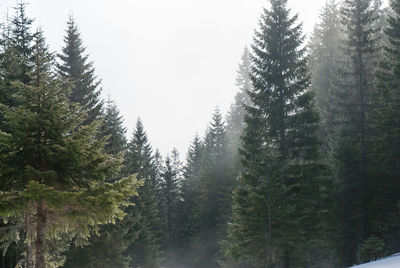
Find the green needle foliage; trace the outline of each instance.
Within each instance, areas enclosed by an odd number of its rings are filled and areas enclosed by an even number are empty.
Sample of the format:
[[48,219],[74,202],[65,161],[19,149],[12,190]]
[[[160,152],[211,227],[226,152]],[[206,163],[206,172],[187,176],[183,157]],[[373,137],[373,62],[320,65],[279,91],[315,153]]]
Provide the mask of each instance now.
[[137,181],[134,175],[112,183],[104,182],[120,170],[122,159],[104,153],[105,140],[95,139],[99,122],[95,121],[91,125],[81,126],[82,122],[87,119],[86,114],[77,104],[71,103],[68,99],[69,84],[55,75],[52,71],[54,64],[53,56],[49,52],[40,31],[35,34],[33,56],[34,68],[29,74],[31,81],[28,85],[18,81],[13,85],[18,88],[18,93],[14,95],[20,105],[16,107],[0,106],[7,132],[0,132],[0,178],[4,183],[0,193],[0,215],[6,219],[11,217],[19,219],[19,224],[24,226],[26,237],[26,267],[45,268],[51,261],[49,241],[61,240],[66,237],[86,240],[93,232],[97,232],[100,224],[113,223],[117,220],[121,220],[125,215],[123,208],[133,204],[129,201],[137,192],[141,183]]
[[371,160],[369,167],[374,196],[370,196],[373,205],[369,208],[370,213],[373,214],[373,219],[371,235],[384,240],[389,254],[397,252],[400,250],[399,244],[397,243],[400,223],[399,210],[400,199],[398,194],[400,190],[399,185],[400,172],[399,168],[400,154],[400,41],[400,1],[389,1],[393,13],[388,19],[389,26],[385,29],[385,37],[389,41],[388,45],[384,48],[384,59],[380,65],[380,69],[377,74],[377,97],[374,103],[374,109],[370,116],[372,132],[371,139],[372,146],[369,157]]
[[133,136],[128,144],[127,151],[125,155],[125,175],[134,174],[145,181],[139,192],[139,196],[133,199],[135,206],[128,209],[127,212],[128,213],[127,220],[130,221],[128,234],[134,241],[127,249],[126,254],[130,256],[132,260],[130,266],[137,268],[141,267],[152,268],[159,267],[161,252],[160,252],[162,232],[162,223],[159,211],[159,206],[156,194],[156,187],[155,183],[156,179],[154,160],[151,146],[149,142],[141,120],[139,118]]
[[83,46],[79,31],[74,19],[71,15],[70,15],[67,25],[66,35],[64,39],[65,45],[58,57],[60,59],[61,63],[57,65],[59,75],[73,83],[69,97],[72,102],[78,103],[88,112],[88,116],[84,123],[86,124],[92,122],[100,117],[102,113],[103,102],[100,98],[101,91],[100,84],[95,75],[95,70],[93,66],[93,63],[88,61],[88,55],[85,54],[85,47]]
[[228,227],[228,242],[225,247],[225,255],[238,262],[250,262],[256,267],[307,267],[316,260],[312,253],[319,245],[320,228],[319,223],[325,209],[327,193],[327,183],[324,177],[325,168],[320,159],[317,135],[319,117],[314,106],[313,93],[309,91],[310,77],[308,73],[306,51],[302,46],[304,39],[301,30],[301,25],[297,23],[297,16],[290,16],[286,0],[271,0],[271,11],[265,9],[260,21],[260,30],[256,32],[252,47],[253,51],[251,58],[252,65],[250,75],[253,87],[250,97],[252,104],[248,106],[245,120],[247,124],[242,140],[243,144],[241,152],[244,170],[234,194],[233,215]]

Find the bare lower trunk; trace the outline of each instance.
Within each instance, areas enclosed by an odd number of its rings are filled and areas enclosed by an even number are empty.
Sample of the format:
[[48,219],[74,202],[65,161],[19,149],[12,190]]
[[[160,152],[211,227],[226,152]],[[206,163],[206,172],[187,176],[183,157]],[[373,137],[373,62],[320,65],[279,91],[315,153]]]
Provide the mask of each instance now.
[[35,263],[35,268],[45,268],[45,232],[47,217],[47,213],[46,211],[44,202],[43,201],[37,205],[37,221],[36,232],[36,236],[35,247],[36,245],[35,254],[36,258]]
[[288,245],[285,245],[284,254],[284,268],[290,268],[291,266],[290,258],[290,254]]
[[28,214],[26,214],[25,217],[25,227],[27,243],[26,248],[26,268],[32,268],[34,267],[33,256],[32,243],[33,242],[29,241],[31,234],[31,216]]

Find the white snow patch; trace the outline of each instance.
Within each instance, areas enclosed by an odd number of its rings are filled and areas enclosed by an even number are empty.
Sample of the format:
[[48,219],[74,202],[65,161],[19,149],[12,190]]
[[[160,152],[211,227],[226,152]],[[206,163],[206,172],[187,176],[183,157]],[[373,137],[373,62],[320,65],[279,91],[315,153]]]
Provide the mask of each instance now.
[[389,257],[372,262],[360,265],[350,267],[353,268],[400,268],[400,253],[399,253]]

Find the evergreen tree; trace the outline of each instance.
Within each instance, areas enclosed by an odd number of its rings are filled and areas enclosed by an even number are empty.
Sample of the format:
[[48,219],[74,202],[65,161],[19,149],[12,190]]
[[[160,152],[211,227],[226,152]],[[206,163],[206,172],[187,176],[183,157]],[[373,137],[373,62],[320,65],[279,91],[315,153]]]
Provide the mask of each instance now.
[[178,216],[179,187],[181,171],[181,164],[179,160],[179,155],[176,149],[173,149],[171,156],[166,156],[162,177],[162,184],[161,184],[163,192],[162,205],[163,222],[164,222],[166,236],[164,245],[165,249],[165,260],[162,266],[173,267],[177,261],[176,256],[178,241],[178,234],[177,230],[178,222]]
[[[32,70],[33,64],[32,60],[33,52],[33,41],[35,34],[31,31],[33,20],[26,15],[26,3],[20,1],[15,8],[15,13],[9,22],[8,17],[6,22],[3,26],[1,45],[2,49],[0,56],[0,103],[8,106],[13,107],[18,105],[18,100],[12,96],[18,93],[18,88],[12,83],[19,81],[25,83],[29,83],[31,78],[29,74]],[[14,266],[21,262],[21,254],[24,250],[23,240],[25,234],[21,233],[21,238],[14,242],[4,244],[6,250],[4,258],[4,262],[10,262],[10,266]],[[7,131],[6,127],[3,123],[4,121],[3,115],[0,115],[0,130]],[[10,220],[5,226],[14,224],[17,219]],[[15,232],[10,233],[6,232],[14,238],[18,238]],[[11,239],[10,242],[15,239]]]
[[67,79],[73,83],[73,87],[71,91],[70,98],[71,101],[78,103],[87,110],[89,115],[87,120],[83,123],[88,124],[101,117],[103,104],[100,98],[101,91],[100,84],[95,75],[95,70],[93,66],[93,63],[88,61],[88,55],[85,54],[85,48],[82,43],[81,37],[76,24],[74,18],[70,15],[67,25],[66,35],[64,39],[65,44],[61,54],[57,54],[60,62],[57,67],[61,77]]
[[[63,267],[73,267],[77,268],[82,267],[94,267],[98,268],[103,267],[128,267],[131,260],[129,256],[125,256],[125,252],[129,244],[133,242],[127,235],[129,229],[127,220],[123,220],[112,224],[107,224],[100,229],[99,234],[90,238],[86,247],[72,247],[67,255],[67,260]],[[125,134],[126,130],[123,124],[123,119],[118,110],[114,102],[109,97],[107,104],[103,121],[100,128],[100,136],[107,139],[105,147],[105,152],[115,157],[120,157],[125,150],[127,145]],[[113,181],[123,176],[120,173],[109,179]],[[111,247],[108,245],[114,245]]]
[[152,179],[153,187],[155,188],[156,192],[157,201],[159,205],[159,210],[161,213],[162,207],[163,194],[162,183],[162,176],[164,165],[164,160],[159,150],[156,150],[153,157],[153,169],[154,175],[153,173]]
[[123,119],[114,101],[109,98],[107,102],[104,116],[103,123],[100,129],[101,135],[108,138],[107,143],[105,148],[107,153],[117,155],[125,151],[127,142],[125,135],[126,133],[126,129],[123,125]]
[[243,145],[241,152],[244,169],[239,185],[235,191],[232,218],[228,228],[229,241],[225,246],[225,255],[238,262],[250,261],[255,267],[307,267],[312,264],[314,248],[318,247],[319,225],[325,202],[323,198],[326,194],[324,174],[324,168],[319,159],[319,144],[316,133],[318,129],[318,117],[313,102],[313,94],[308,89],[310,82],[307,66],[306,50],[302,45],[304,41],[300,25],[296,24],[297,16],[290,16],[286,0],[271,0],[271,11],[265,9],[260,21],[260,30],[256,31],[252,49],[250,77],[254,88],[250,95],[252,105],[247,107],[245,120],[247,125],[242,139]]
[[9,106],[17,106],[16,99],[11,96],[17,92],[17,88],[11,83],[14,82],[19,81],[26,84],[30,82],[31,76],[28,74],[32,71],[33,61],[32,63],[33,49],[33,44],[34,34],[31,29],[33,20],[26,16],[26,3],[18,1],[15,14],[9,24],[4,26],[2,37],[2,51],[0,60],[0,70],[1,76],[0,85],[1,89],[0,94],[0,102]]
[[312,76],[311,90],[316,94],[316,105],[321,114],[322,138],[326,138],[333,128],[332,98],[333,83],[335,83],[336,76],[335,71],[335,67],[338,60],[343,57],[340,52],[339,47],[342,34],[341,35],[340,13],[338,5],[335,0],[328,0],[325,4],[320,15],[320,21],[314,29],[309,46],[310,48],[310,61],[309,63]]
[[377,13],[371,0],[347,0],[343,3],[341,14],[345,37],[342,47],[345,58],[338,71],[340,80],[335,86],[335,137],[336,175],[338,182],[337,190],[338,206],[337,213],[338,243],[339,262],[343,265],[351,265],[357,262],[357,252],[362,242],[368,239],[371,233],[372,216],[368,211],[371,199],[374,194],[374,189],[370,187],[371,178],[368,174],[370,143],[370,123],[367,115],[371,110],[371,101],[376,95],[373,85],[374,71],[378,59],[377,55],[379,42],[378,27],[376,29]]
[[[245,105],[250,105],[250,101],[248,93],[251,91],[251,85],[249,76],[250,68],[250,61],[248,48],[246,47],[242,56],[238,71],[237,70],[236,85],[239,90],[235,96],[234,104],[233,102],[228,113],[227,120],[226,134],[227,152],[229,158],[230,156],[232,164],[232,168],[239,168],[240,166],[239,148],[240,142],[240,137],[245,127],[244,117],[245,113]],[[236,171],[234,176],[237,176],[238,171]]]
[[374,102],[374,108],[370,116],[372,128],[372,136],[371,140],[372,148],[370,154],[371,164],[369,164],[369,171],[372,180],[373,195],[370,195],[372,205],[368,210],[373,214],[372,233],[376,238],[382,239],[389,254],[400,251],[400,247],[398,243],[399,226],[400,218],[398,212],[399,196],[398,198],[399,187],[398,180],[400,176],[399,166],[400,154],[400,83],[400,1],[394,0],[389,2],[393,13],[388,20],[388,27],[385,31],[386,38],[389,42],[384,51],[384,60],[380,65],[381,68],[377,74],[377,80],[378,96]]
[[192,243],[193,253],[196,255],[190,267],[218,267],[219,240],[223,237],[223,227],[230,210],[230,198],[232,190],[232,181],[229,175],[226,157],[226,128],[221,113],[217,107],[214,113],[211,122],[204,139],[203,152],[203,160],[200,178],[199,179],[199,188],[198,211],[196,214],[197,229]]
[[137,174],[137,177],[144,180],[144,186],[140,188],[138,197],[133,200],[136,205],[128,210],[129,231],[127,235],[137,239],[127,248],[127,253],[132,259],[130,266],[135,267],[140,267],[149,268],[158,267],[160,262],[160,245],[162,233],[162,224],[159,212],[159,205],[157,201],[155,184],[153,158],[151,145],[149,144],[148,139],[141,120],[139,118],[132,138],[128,144],[127,151],[125,158],[125,174]]
[[196,214],[198,210],[199,190],[199,182],[202,168],[203,146],[200,137],[196,135],[189,147],[186,159],[186,162],[183,168],[182,180],[179,193],[177,207],[177,220],[176,225],[177,239],[175,252],[177,260],[176,259],[175,268],[178,262],[181,266],[177,267],[189,267],[193,262],[194,255],[190,247],[193,236],[194,237],[197,225],[196,222]]
[[51,264],[56,267],[61,266],[63,262],[55,245],[64,238],[75,237],[86,240],[90,235],[91,230],[98,231],[98,225],[112,222],[123,217],[124,213],[120,207],[130,205],[129,199],[137,193],[138,184],[134,176],[112,183],[104,183],[108,176],[112,176],[120,167],[121,161],[103,152],[104,141],[95,139],[98,123],[94,123],[85,127],[79,127],[86,115],[78,106],[69,102],[65,93],[67,90],[65,82],[56,78],[52,71],[54,61],[46,46],[40,31],[35,34],[33,56],[34,68],[30,74],[30,84],[16,83],[19,93],[16,97],[21,105],[17,107],[9,107],[2,105],[1,109],[8,131],[0,133],[1,149],[0,153],[1,161],[0,172],[1,180],[7,182],[7,186],[2,187],[0,198],[0,213],[2,217],[18,218],[25,229],[27,246],[25,257],[25,267],[44,268]]

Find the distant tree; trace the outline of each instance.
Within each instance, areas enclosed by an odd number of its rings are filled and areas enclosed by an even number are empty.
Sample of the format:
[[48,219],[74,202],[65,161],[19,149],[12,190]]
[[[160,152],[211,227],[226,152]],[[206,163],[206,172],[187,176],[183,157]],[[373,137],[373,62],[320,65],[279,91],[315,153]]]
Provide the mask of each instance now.
[[35,35],[32,31],[32,26],[33,20],[26,16],[26,4],[23,2],[18,2],[17,5],[15,15],[7,25],[4,25],[1,42],[2,48],[0,59],[0,72],[1,76],[0,83],[1,88],[0,95],[0,102],[9,106],[17,106],[17,100],[11,96],[17,92],[17,88],[11,83],[14,82],[19,81],[26,84],[30,82],[31,76],[28,74],[32,71],[33,65],[32,59],[33,53],[33,40]]
[[324,175],[326,167],[320,162],[319,145],[317,134],[319,117],[314,106],[313,93],[309,91],[310,81],[307,65],[306,49],[303,47],[304,37],[301,30],[301,24],[297,24],[297,14],[291,18],[286,0],[271,0],[271,10],[264,9],[260,22],[260,30],[256,31],[252,47],[250,77],[254,88],[250,94],[252,106],[247,106],[245,119],[247,127],[242,138],[243,143],[241,153],[244,170],[234,194],[232,218],[228,226],[228,239],[224,249],[226,256],[236,262],[249,262],[255,267],[308,267],[314,260],[313,249],[319,246],[320,231],[319,223],[326,204],[327,187]]
[[196,135],[189,147],[185,164],[182,169],[183,172],[180,185],[180,190],[178,193],[176,223],[176,247],[174,251],[175,256],[170,256],[171,259],[182,266],[178,267],[187,267],[193,264],[194,255],[191,247],[191,242],[197,226],[196,214],[198,210],[199,188],[199,182],[202,168],[203,146],[200,137]]
[[192,240],[192,250],[195,257],[190,267],[218,267],[219,241],[223,236],[223,227],[230,210],[230,200],[232,189],[231,178],[228,173],[228,169],[226,157],[226,128],[220,110],[216,108],[209,127],[204,138],[202,164],[198,188],[199,193],[198,202],[198,210],[195,216],[196,222],[196,229],[195,234]]
[[371,235],[372,214],[368,211],[375,189],[371,188],[371,178],[368,173],[368,167],[370,160],[368,156],[371,148],[370,138],[371,128],[368,115],[372,110],[371,102],[376,96],[376,91],[374,87],[374,71],[377,65],[379,46],[379,29],[377,25],[378,16],[372,0],[345,0],[341,9],[341,18],[344,29],[344,40],[342,46],[344,57],[338,69],[339,79],[335,85],[334,98],[335,143],[334,154],[336,159],[335,166],[335,171],[337,179],[337,193],[338,207],[336,216],[338,220],[337,245],[339,254],[338,259],[341,265],[349,266],[357,262],[357,251],[362,242]]
[[245,127],[244,114],[245,116],[245,105],[250,105],[249,93],[251,90],[251,84],[249,75],[250,71],[250,61],[248,48],[246,47],[242,56],[238,71],[237,70],[236,85],[239,90],[236,94],[234,102],[231,106],[229,112],[228,112],[226,128],[227,158],[231,159],[232,168],[237,170],[233,176],[236,176],[240,169],[240,161],[239,152],[240,142],[240,138]]
[[[343,57],[340,50],[340,41],[342,37],[340,18],[340,11],[337,1],[333,0],[327,0],[320,14],[320,21],[315,27],[309,44],[310,50],[310,59],[309,64],[312,75],[311,88],[316,96],[316,105],[321,115],[321,125],[322,129],[321,138],[328,138],[329,134],[331,134],[334,127],[333,122],[333,116],[332,106],[333,100],[332,89],[337,77],[336,72],[337,61]],[[328,146],[330,144],[324,144]]]
[[73,83],[73,87],[71,91],[70,98],[71,101],[78,103],[88,112],[88,119],[83,123],[87,124],[99,119],[102,113],[102,108],[103,104],[100,98],[101,90],[100,85],[100,81],[96,79],[93,63],[88,61],[88,55],[85,54],[85,47],[83,46],[80,34],[74,18],[70,15],[67,25],[66,35],[64,39],[65,46],[63,47],[62,52],[58,56],[60,62],[57,67],[60,76],[68,80]]
[[132,259],[130,266],[135,268],[142,267],[148,268],[159,267],[160,259],[161,255],[160,246],[162,234],[162,223],[159,212],[159,206],[154,185],[154,169],[152,149],[143,126],[142,121],[138,119],[134,133],[127,147],[127,151],[125,155],[125,174],[137,174],[137,177],[144,180],[144,186],[140,188],[138,197],[134,198],[135,206],[128,209],[128,214],[129,228],[128,235],[136,240],[128,247],[126,252]]
[[107,137],[107,143],[105,148],[107,153],[117,155],[125,151],[127,145],[127,141],[125,136],[126,132],[126,128],[123,125],[123,118],[120,113],[114,101],[110,99],[108,99],[106,104],[104,116],[102,126],[100,127],[100,131],[102,136]]
[[177,225],[177,208],[179,193],[179,182],[181,170],[178,152],[174,149],[171,156],[168,155],[165,160],[164,169],[161,176],[162,180],[163,197],[162,201],[163,213],[163,218],[165,223],[166,235],[166,250],[168,251],[176,249],[177,237],[176,227]]

